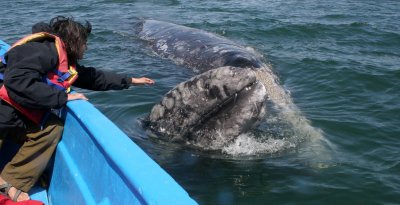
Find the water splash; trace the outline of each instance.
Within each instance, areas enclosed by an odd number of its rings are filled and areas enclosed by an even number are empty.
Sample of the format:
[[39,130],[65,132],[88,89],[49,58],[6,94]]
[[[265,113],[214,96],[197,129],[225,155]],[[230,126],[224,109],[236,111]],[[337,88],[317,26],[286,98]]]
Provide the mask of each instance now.
[[296,145],[289,140],[285,139],[275,139],[271,137],[267,137],[266,139],[260,139],[254,136],[254,134],[248,133],[247,134],[243,134],[239,136],[234,142],[222,148],[222,152],[234,156],[241,156],[245,155],[247,156],[251,155],[264,154],[276,153],[287,149],[294,148]]

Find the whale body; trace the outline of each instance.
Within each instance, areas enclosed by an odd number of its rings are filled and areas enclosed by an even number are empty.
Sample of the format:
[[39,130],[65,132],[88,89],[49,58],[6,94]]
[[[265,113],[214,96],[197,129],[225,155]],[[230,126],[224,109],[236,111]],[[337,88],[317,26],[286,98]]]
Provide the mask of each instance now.
[[261,55],[253,50],[240,45],[221,36],[201,30],[165,22],[154,20],[144,20],[139,23],[137,27],[138,34],[140,38],[150,43],[153,50],[155,52],[162,57],[171,59],[180,64],[193,69],[199,72],[203,72],[211,69],[226,66],[260,68],[263,64],[263,60]]
[[272,75],[270,70],[266,69],[262,55],[251,49],[245,47],[218,35],[197,29],[155,20],[143,20],[136,27],[138,37],[148,43],[154,52],[161,57],[170,59],[177,63],[195,71],[197,75],[179,84],[167,93],[160,102],[153,107],[146,123],[152,131],[176,141],[190,141],[207,147],[214,139],[223,137],[226,142],[233,141],[236,137],[253,129],[264,119],[267,112],[268,87],[266,83],[260,81],[266,73]]
[[[244,154],[259,150],[268,152],[295,147],[304,140],[311,142],[309,148],[302,150],[302,155],[311,158],[317,162],[326,161],[331,158],[330,150],[332,145],[323,135],[322,131],[313,127],[294,103],[289,93],[280,85],[278,77],[274,73],[271,65],[266,62],[262,55],[252,49],[238,44],[221,36],[201,30],[156,20],[142,20],[136,27],[138,37],[149,44],[154,53],[163,58],[169,59],[180,65],[194,70],[197,75],[179,84],[168,92],[152,109],[146,123],[151,131],[158,133],[158,136],[165,136],[169,139],[187,142],[205,149],[218,150],[234,155],[244,149]],[[254,143],[249,144],[242,140],[251,138],[250,142],[256,141],[257,149],[253,148]],[[260,149],[260,145],[265,148]]]

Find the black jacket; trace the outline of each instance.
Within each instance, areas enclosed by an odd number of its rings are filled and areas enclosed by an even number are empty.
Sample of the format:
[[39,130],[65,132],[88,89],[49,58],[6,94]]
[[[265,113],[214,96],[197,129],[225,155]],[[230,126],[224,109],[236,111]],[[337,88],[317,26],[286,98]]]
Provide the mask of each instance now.
[[[0,66],[0,72],[4,74],[4,82],[0,81],[0,85],[4,83],[10,97],[19,104],[25,107],[35,109],[44,109],[59,108],[65,105],[67,101],[67,94],[64,92],[50,86],[43,82],[43,77],[48,72],[57,68],[58,56],[54,42],[47,41],[41,42],[32,42],[13,48],[7,53],[5,57],[7,65]],[[81,88],[100,91],[107,90],[118,90],[128,88],[131,84],[131,80],[129,77],[120,75],[113,73],[101,71],[94,68],[77,65],[78,79],[74,82],[73,86]],[[25,127],[26,119],[14,108],[3,101],[0,101],[0,132],[5,129],[16,127]]]

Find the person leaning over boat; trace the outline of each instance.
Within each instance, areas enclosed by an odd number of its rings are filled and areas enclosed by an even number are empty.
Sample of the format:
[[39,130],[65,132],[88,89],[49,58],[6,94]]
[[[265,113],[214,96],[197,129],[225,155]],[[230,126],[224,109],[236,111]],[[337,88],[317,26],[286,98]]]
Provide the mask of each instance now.
[[0,175],[0,192],[17,201],[29,200],[29,196],[27,193],[36,182],[44,170],[52,155],[61,136],[63,128],[63,122],[55,115],[49,112],[50,109],[60,108],[66,105],[67,101],[80,99],[87,100],[84,94],[78,93],[68,93],[71,84],[77,87],[98,91],[127,89],[132,85],[154,84],[153,80],[145,77],[137,78],[132,78],[109,72],[100,71],[92,67],[85,67],[78,64],[78,60],[82,59],[87,47],[87,39],[91,31],[91,25],[87,21],[85,26],[71,18],[59,16],[52,19],[49,24],[42,23],[36,24],[33,28],[33,34],[19,41],[7,52],[3,61],[0,65],[0,72],[4,74],[4,81],[0,80],[0,94],[1,98],[0,105],[0,149],[3,140],[10,139],[19,141],[23,144],[11,161],[6,164]]

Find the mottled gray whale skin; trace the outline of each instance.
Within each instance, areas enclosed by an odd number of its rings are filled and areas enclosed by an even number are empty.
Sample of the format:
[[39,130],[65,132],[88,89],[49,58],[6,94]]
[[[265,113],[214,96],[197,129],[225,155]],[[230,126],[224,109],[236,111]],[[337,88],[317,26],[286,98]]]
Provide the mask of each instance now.
[[266,111],[265,103],[267,96],[266,88],[257,79],[256,72],[263,64],[261,55],[222,37],[200,30],[164,22],[152,20],[143,20],[137,28],[139,38],[149,42],[154,52],[163,57],[171,59],[177,63],[193,69],[200,73],[188,80],[179,84],[165,95],[160,103],[156,104],[151,111],[148,124],[151,130],[177,141],[189,141],[193,143],[205,147],[217,138],[224,138],[224,141],[232,141],[239,135],[248,131],[255,127],[265,115]]
[[177,63],[198,70],[196,71],[203,72],[215,68],[226,66],[259,68],[263,65],[262,56],[249,48],[244,47],[225,38],[212,33],[197,29],[155,20],[144,20],[139,23],[137,27],[138,37],[150,43],[153,50],[155,52],[162,57],[172,59]]
[[189,139],[198,144],[207,144],[217,137],[223,136],[226,141],[231,141],[240,134],[246,132],[255,126],[265,114],[265,101],[266,91],[263,85],[256,80],[255,72],[249,68],[228,67],[228,66],[207,71],[179,84],[165,95],[161,102],[154,106],[149,117],[150,125],[151,129],[168,136],[177,141],[183,141]]

